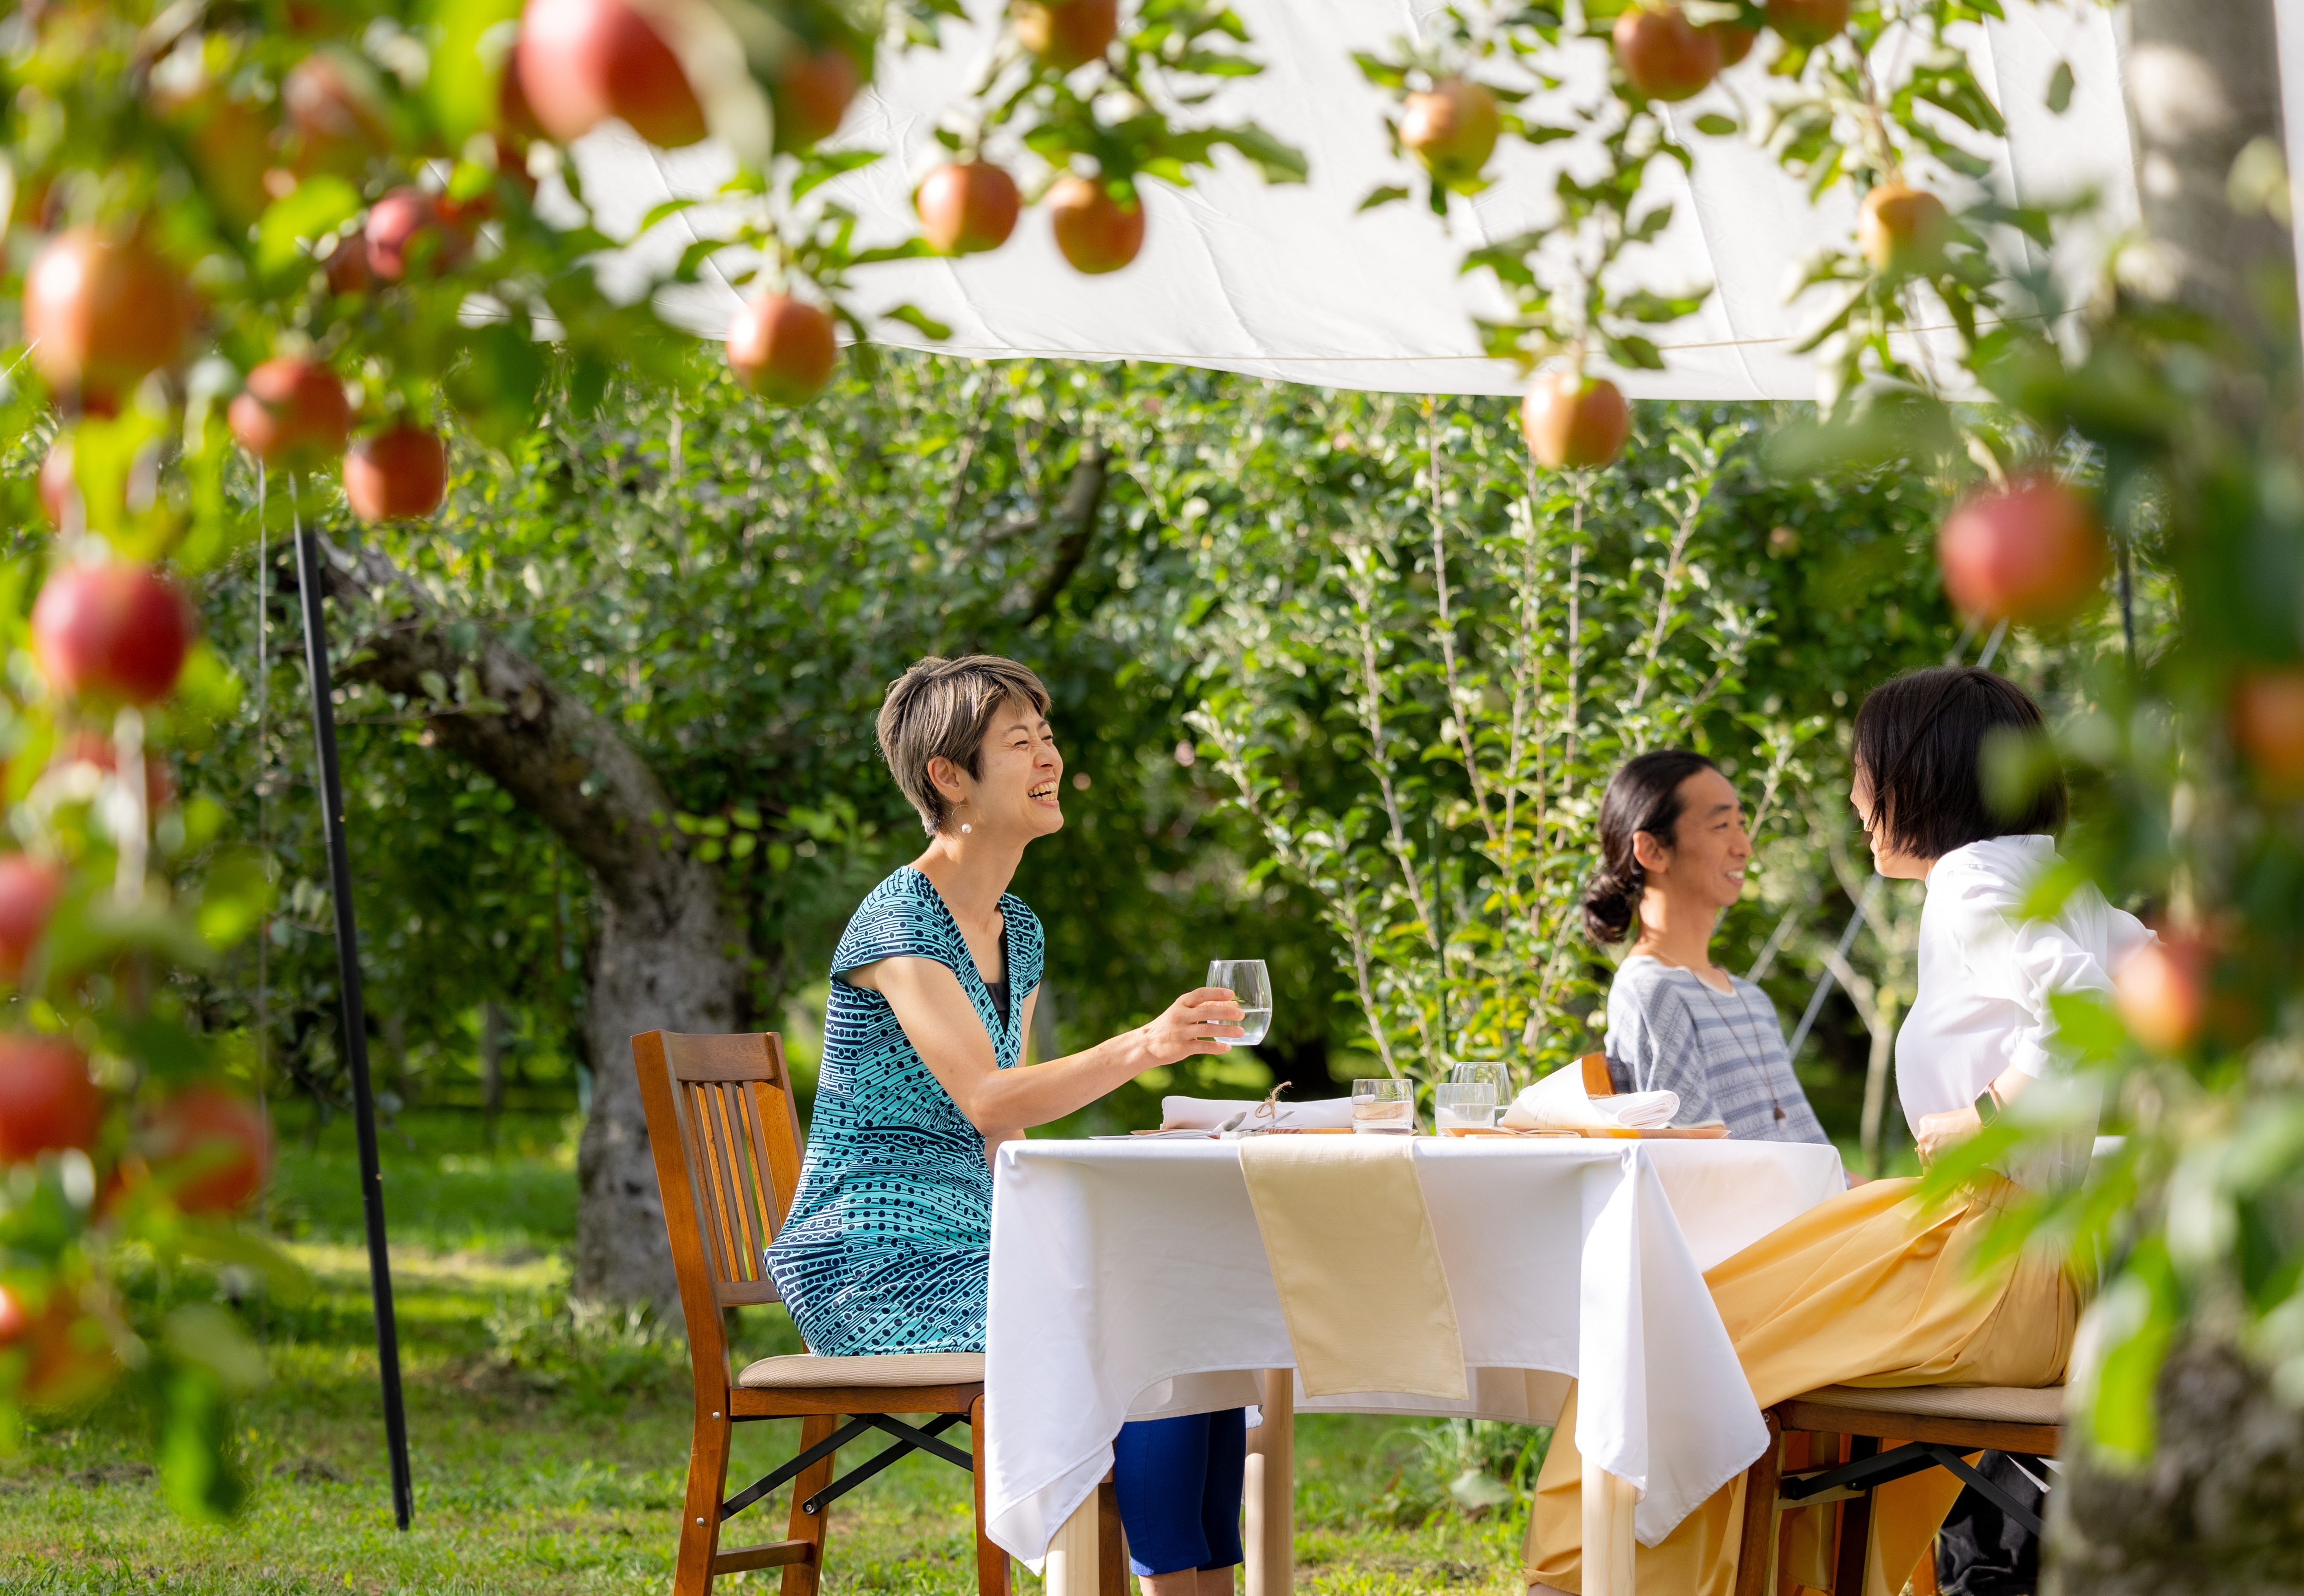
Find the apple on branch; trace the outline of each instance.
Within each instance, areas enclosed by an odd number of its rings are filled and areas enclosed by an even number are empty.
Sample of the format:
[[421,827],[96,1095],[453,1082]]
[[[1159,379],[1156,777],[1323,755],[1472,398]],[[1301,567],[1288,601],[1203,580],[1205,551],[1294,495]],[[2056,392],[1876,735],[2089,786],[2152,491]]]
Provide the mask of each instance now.
[[2105,535],[2090,502],[2045,469],[2020,472],[2006,484],[1972,494],[1948,517],[1938,536],[1938,556],[1947,593],[1961,611],[1989,619],[2012,619],[2031,624],[2057,624],[2072,619],[2096,596],[2107,559]]
[[345,456],[342,480],[347,502],[356,516],[368,523],[422,519],[434,514],[445,498],[446,474],[445,447],[436,434],[403,420],[360,439]]
[[1065,72],[1102,56],[1118,33],[1118,0],[1025,0],[1015,8],[1013,27],[1018,39],[1044,66]]
[[1417,157],[1443,186],[1459,187],[1476,183],[1496,142],[1503,124],[1496,98],[1486,86],[1454,76],[1436,81],[1431,89],[1409,94],[1404,104],[1399,129],[1400,143]]
[[701,141],[707,131],[703,107],[674,51],[648,15],[625,0],[529,0],[522,11],[514,59],[521,97],[542,129],[558,142],[572,141],[610,117],[620,117],[643,139],[660,147],[675,148]]
[[1612,35],[1616,58],[1635,89],[1647,98],[1670,102],[1687,99],[1703,89],[1717,76],[1724,63],[1722,35],[1693,25],[1676,5],[1636,5],[1618,15]]
[[116,402],[150,373],[174,364],[190,333],[192,318],[190,293],[174,268],[135,233],[118,234],[84,225],[44,243],[26,271],[21,307],[23,331],[32,365],[54,388],[99,403]]
[[1046,201],[1058,247],[1070,264],[1083,274],[1097,275],[1118,270],[1131,263],[1139,252],[1145,235],[1145,218],[1140,200],[1125,205],[1115,200],[1103,180],[1066,173],[1051,187]]
[[1626,400],[1613,381],[1589,377],[1571,366],[1538,372],[1524,397],[1521,420],[1524,437],[1537,460],[1550,470],[1590,469],[1606,465],[1618,455],[1629,437],[1630,415]]
[[352,429],[352,413],[342,379],[326,366],[301,359],[276,358],[257,366],[250,374],[243,392],[231,402],[226,419],[236,441],[267,466],[307,472],[332,463],[343,455]]
[[172,692],[190,649],[193,632],[191,608],[179,591],[152,568],[134,562],[63,565],[47,578],[32,607],[30,627],[34,657],[58,693],[140,705],[154,703]]
[[1020,214],[1021,198],[1013,179],[1002,167],[979,160],[945,164],[928,174],[915,191],[914,200],[925,240],[940,254],[959,255],[995,250],[1009,238]]
[[740,306],[726,335],[725,350],[730,366],[747,386],[772,403],[796,406],[810,402],[828,381],[837,362],[837,344],[832,318],[817,306],[774,291],[765,291]]

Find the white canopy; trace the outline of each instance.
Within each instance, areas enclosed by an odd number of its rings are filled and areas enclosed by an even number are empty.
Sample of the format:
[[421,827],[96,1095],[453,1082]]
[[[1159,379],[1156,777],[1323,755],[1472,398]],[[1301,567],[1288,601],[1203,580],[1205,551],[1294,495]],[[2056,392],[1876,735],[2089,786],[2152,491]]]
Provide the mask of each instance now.
[[[1364,81],[1351,55],[1421,31],[1436,0],[1235,0],[1266,72],[1228,85],[1199,115],[1257,122],[1309,157],[1309,183],[1269,187],[1228,153],[1186,191],[1147,183],[1148,240],[1141,257],[1120,273],[1083,277],[1058,256],[1045,216],[1029,212],[1006,246],[984,257],[886,263],[854,274],[860,303],[876,310],[909,301],[953,329],[941,344],[895,321],[876,329],[883,340],[974,357],[1045,356],[1178,362],[1327,386],[1409,392],[1513,393],[1524,381],[1511,363],[1482,358],[1472,316],[1508,310],[1492,278],[1459,275],[1464,251],[1541,223],[1557,169],[1596,155],[1572,140],[1537,149],[1508,140],[1488,191],[1434,216],[1412,167],[1386,147],[1383,92]],[[1651,165],[1652,192],[1674,203],[1673,221],[1656,242],[1627,253],[1623,267],[1639,284],[1666,293],[1715,285],[1700,311],[1658,332],[1668,370],[1615,374],[1634,396],[1801,400],[1816,394],[1813,359],[1792,349],[1818,305],[1783,301],[1789,274],[1816,248],[1851,237],[1855,197],[1844,183],[1812,209],[1800,185],[1746,138],[1695,133],[1696,116],[1718,110],[1748,123],[1782,84],[1765,76],[1766,44],[1701,96],[1668,113],[1698,156],[1692,183],[1669,160]],[[2054,265],[2070,280],[2086,272],[2103,237],[2133,222],[2138,208],[2113,22],[2102,7],[2019,3],[2009,20],[1970,31],[1964,41],[1979,81],[2006,116],[2005,140],[1961,140],[1995,163],[1991,186],[2004,200],[2036,205],[2094,191],[2103,208]],[[944,49],[884,57],[883,78],[852,107],[841,140],[888,152],[827,189],[860,216],[860,240],[893,242],[911,230],[910,190],[944,155],[931,136],[943,109],[960,101],[982,67],[990,30],[946,24]],[[671,153],[649,149],[616,124],[586,138],[574,152],[597,225],[613,236],[631,237],[649,208],[670,197],[710,197],[733,168],[726,152],[708,144]],[[729,224],[725,207],[700,206],[660,223],[606,270],[638,290],[640,272]],[[706,335],[718,335],[738,301],[725,273],[708,269],[709,283],[665,295],[665,314]],[[1588,105],[1605,90],[1603,44],[1582,41],[1563,51],[1563,97]],[[2057,63],[2070,62],[2078,86],[2063,115],[2045,104]],[[1420,198],[1360,213],[1360,200],[1380,185],[1411,186]],[[1027,178],[1037,162],[995,142],[989,152]],[[1974,190],[1939,173],[1915,173],[1952,198]],[[979,18],[997,15],[1003,0],[974,0]],[[741,275],[733,253],[715,263]]]

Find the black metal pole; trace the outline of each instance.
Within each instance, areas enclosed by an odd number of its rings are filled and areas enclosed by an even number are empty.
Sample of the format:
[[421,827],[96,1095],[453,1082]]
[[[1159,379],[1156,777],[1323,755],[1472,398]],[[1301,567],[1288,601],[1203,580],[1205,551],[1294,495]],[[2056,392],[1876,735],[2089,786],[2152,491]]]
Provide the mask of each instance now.
[[378,1145],[367,1050],[357,930],[352,896],[321,586],[320,560],[317,535],[297,521],[294,540],[341,984],[344,1042],[352,1083],[371,1286],[395,1517],[399,1529],[408,1530],[412,1517],[412,1489],[384,1210]]

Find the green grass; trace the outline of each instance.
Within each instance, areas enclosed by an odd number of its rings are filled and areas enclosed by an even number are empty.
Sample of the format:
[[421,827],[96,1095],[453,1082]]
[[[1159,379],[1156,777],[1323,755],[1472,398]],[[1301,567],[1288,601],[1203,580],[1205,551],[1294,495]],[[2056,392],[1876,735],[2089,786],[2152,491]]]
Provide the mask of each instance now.
[[[668,1590],[690,1422],[684,1346],[675,1327],[570,1312],[564,1253],[574,1227],[572,1125],[556,1119],[506,1117],[491,1150],[476,1116],[407,1115],[386,1138],[384,1160],[416,1490],[415,1526],[402,1534],[391,1521],[352,1136],[341,1119],[308,1146],[291,1130],[267,1208],[268,1220],[312,1278],[309,1293],[242,1308],[270,1354],[272,1382],[239,1410],[239,1450],[252,1489],[245,1515],[222,1529],[184,1524],[153,1489],[145,1426],[131,1410],[35,1425],[0,1466],[0,1592],[177,1592],[248,1596],[343,1591],[419,1596],[552,1596]],[[1519,1594],[1520,1502],[1468,1515],[1448,1493],[1470,1464],[1533,1471],[1535,1433],[1508,1427],[1307,1415],[1298,1424],[1298,1586],[1344,1596],[1439,1589]],[[834,1513],[826,1592],[972,1592],[968,1481],[947,1465],[914,1456],[841,1501]],[[757,1476],[795,1447],[796,1423],[743,1427],[731,1478]],[[781,1309],[747,1311],[739,1346],[756,1355],[800,1348]],[[782,1492],[733,1526],[741,1540],[777,1538],[789,1497]],[[723,1591],[769,1591],[775,1573],[723,1580]],[[178,1294],[213,1292],[210,1282],[174,1282]]]

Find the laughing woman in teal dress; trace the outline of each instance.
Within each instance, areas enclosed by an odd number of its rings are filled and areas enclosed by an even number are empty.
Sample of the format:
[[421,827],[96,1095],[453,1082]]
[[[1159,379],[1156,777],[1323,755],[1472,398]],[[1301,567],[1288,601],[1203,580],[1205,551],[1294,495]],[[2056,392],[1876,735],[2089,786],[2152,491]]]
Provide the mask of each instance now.
[[[1027,845],[1062,828],[1062,760],[1046,722],[1047,693],[1029,669],[1004,658],[922,659],[891,687],[877,726],[883,755],[929,835],[926,852],[878,885],[857,909],[834,954],[817,1091],[803,1167],[791,1212],[767,1253],[767,1268],[809,1349],[821,1356],[981,1350],[985,1344],[993,1159],[1000,1143],[1080,1108],[1147,1070],[1196,1054],[1224,1052],[1242,1013],[1227,990],[1190,990],[1150,1023],[1068,1057],[1018,1068],[1043,968],[1039,922],[1007,888]],[[1239,1550],[1241,1415],[1237,1411],[1130,1424],[1116,1445],[1116,1481],[1138,1566],[1150,1596],[1206,1596],[1230,1589]]]

